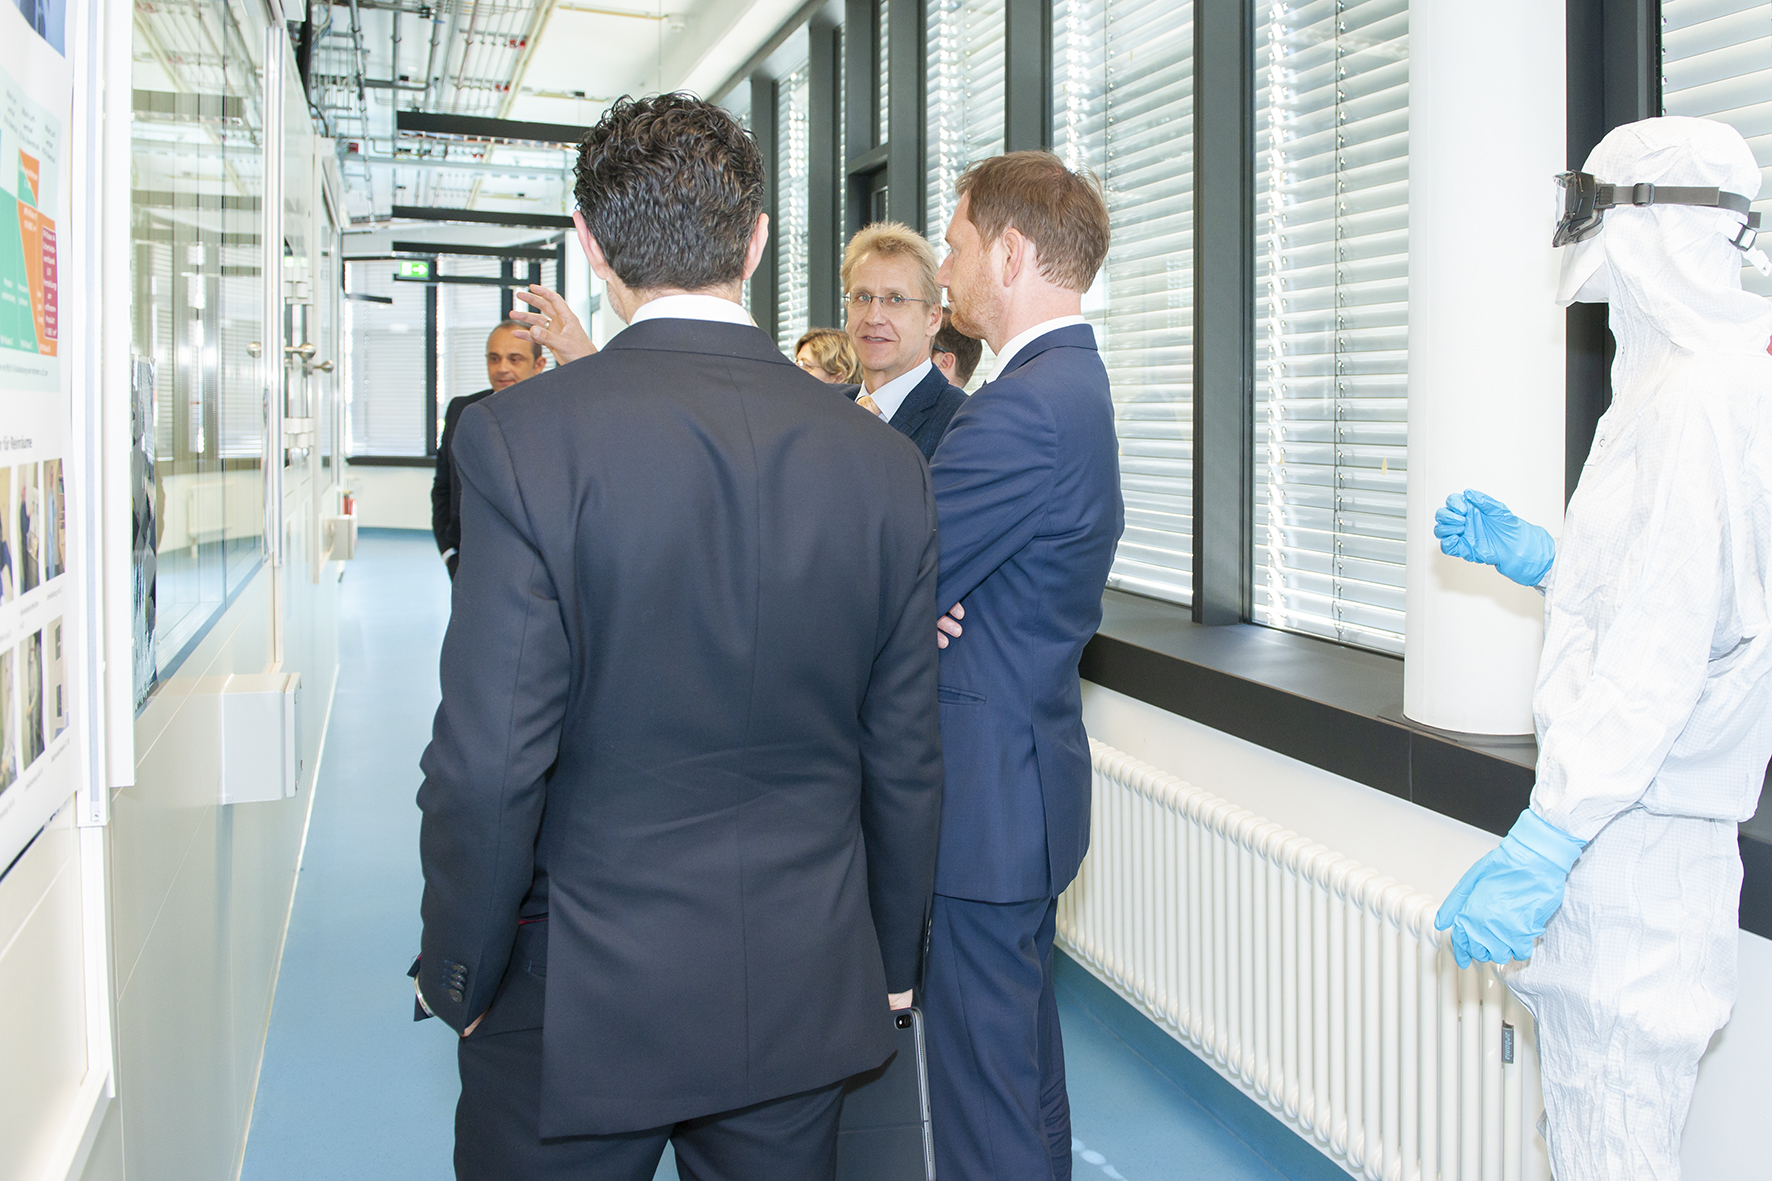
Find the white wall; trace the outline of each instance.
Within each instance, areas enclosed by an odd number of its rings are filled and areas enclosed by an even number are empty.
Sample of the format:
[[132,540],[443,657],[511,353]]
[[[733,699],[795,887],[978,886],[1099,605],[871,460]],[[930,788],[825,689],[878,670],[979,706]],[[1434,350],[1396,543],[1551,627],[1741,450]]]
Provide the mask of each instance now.
[[84,998],[77,984],[84,978],[81,938],[81,848],[69,805],[57,815],[0,882],[0,1015],[0,1142],[0,1179],[33,1179],[47,1175],[79,1096],[87,1058]]
[[181,667],[165,680],[135,722],[136,783],[115,793],[109,829],[117,1036],[117,1104],[83,1173],[86,1181],[230,1181],[238,1174],[336,671],[338,566],[327,564],[318,583],[311,580],[300,513],[291,516],[284,588],[284,667],[303,676],[297,721],[301,770],[294,799],[224,806],[215,803],[213,783],[197,784],[186,771],[207,761],[195,748],[215,738],[189,696],[197,677],[261,671],[272,657],[270,569],[264,567]]
[[[1084,718],[1090,735],[1425,892],[1443,897],[1475,859],[1499,843],[1492,834],[1096,685],[1084,683]],[[1772,1099],[1772,955],[1772,942],[1743,932],[1740,994],[1732,1021],[1717,1036],[1702,1065],[1684,1146],[1685,1181],[1734,1181],[1767,1173],[1763,1124]]]
[[344,484],[357,496],[358,527],[418,529],[429,531],[431,527],[430,493],[435,469],[416,467],[346,464]]

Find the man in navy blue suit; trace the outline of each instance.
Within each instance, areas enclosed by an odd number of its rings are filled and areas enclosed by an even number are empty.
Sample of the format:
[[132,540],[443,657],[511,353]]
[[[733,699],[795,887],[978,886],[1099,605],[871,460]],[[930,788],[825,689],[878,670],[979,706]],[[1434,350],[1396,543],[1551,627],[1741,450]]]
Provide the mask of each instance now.
[[915,442],[926,458],[931,457],[964,399],[964,392],[951,384],[931,360],[931,343],[943,324],[935,252],[923,235],[899,223],[881,222],[864,227],[849,242],[842,265],[848,332],[862,366],[863,382],[850,396]]
[[1056,899],[1074,877],[1088,844],[1091,768],[1081,711],[1078,657],[1100,622],[1102,593],[1124,520],[1108,377],[1080,304],[1108,250],[1108,215],[1099,187],[1046,152],[1018,152],[980,162],[962,176],[941,274],[959,331],[988,342],[999,359],[995,375],[957,412],[932,462],[941,544],[938,605],[964,617],[964,627],[946,619],[939,692],[946,780],[924,997],[938,1174],[945,1181],[1065,1181],[1071,1174],[1069,1114],[1052,972]]

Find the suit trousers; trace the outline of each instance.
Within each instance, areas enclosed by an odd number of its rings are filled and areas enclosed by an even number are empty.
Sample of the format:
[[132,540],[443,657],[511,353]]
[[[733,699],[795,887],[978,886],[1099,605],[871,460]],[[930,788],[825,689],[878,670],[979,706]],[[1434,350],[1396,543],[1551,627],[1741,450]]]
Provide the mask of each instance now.
[[1056,899],[998,904],[935,895],[923,1000],[937,1175],[944,1181],[1070,1181],[1072,1163],[1070,1117],[1053,975]]
[[456,1114],[455,1170],[458,1181],[652,1181],[668,1141],[675,1149],[678,1174],[684,1181],[834,1181],[842,1083],[729,1111],[635,1132],[542,1140],[538,1133],[543,1030],[534,1028],[463,1039],[457,1054],[463,1090]]

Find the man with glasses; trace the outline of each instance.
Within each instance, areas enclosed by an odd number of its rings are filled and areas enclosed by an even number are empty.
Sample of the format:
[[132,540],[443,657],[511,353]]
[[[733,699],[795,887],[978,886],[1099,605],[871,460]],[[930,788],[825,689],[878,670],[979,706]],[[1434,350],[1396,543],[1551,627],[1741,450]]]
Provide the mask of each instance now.
[[848,333],[860,358],[863,380],[855,401],[914,441],[926,459],[932,457],[954,415],[967,397],[931,363],[931,346],[942,325],[935,253],[925,238],[902,224],[882,221],[861,229],[847,246],[842,267]]

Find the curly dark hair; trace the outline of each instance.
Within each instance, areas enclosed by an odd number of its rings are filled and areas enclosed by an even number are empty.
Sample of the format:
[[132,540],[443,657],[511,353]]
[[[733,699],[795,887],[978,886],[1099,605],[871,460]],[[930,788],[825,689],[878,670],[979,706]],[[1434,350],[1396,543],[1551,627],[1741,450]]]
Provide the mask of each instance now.
[[725,109],[683,92],[636,98],[624,96],[616,101],[587,133],[579,148],[575,189],[577,205],[610,266],[628,287],[639,290],[667,287],[694,291],[741,280],[745,257],[764,198],[765,166],[754,137]]

